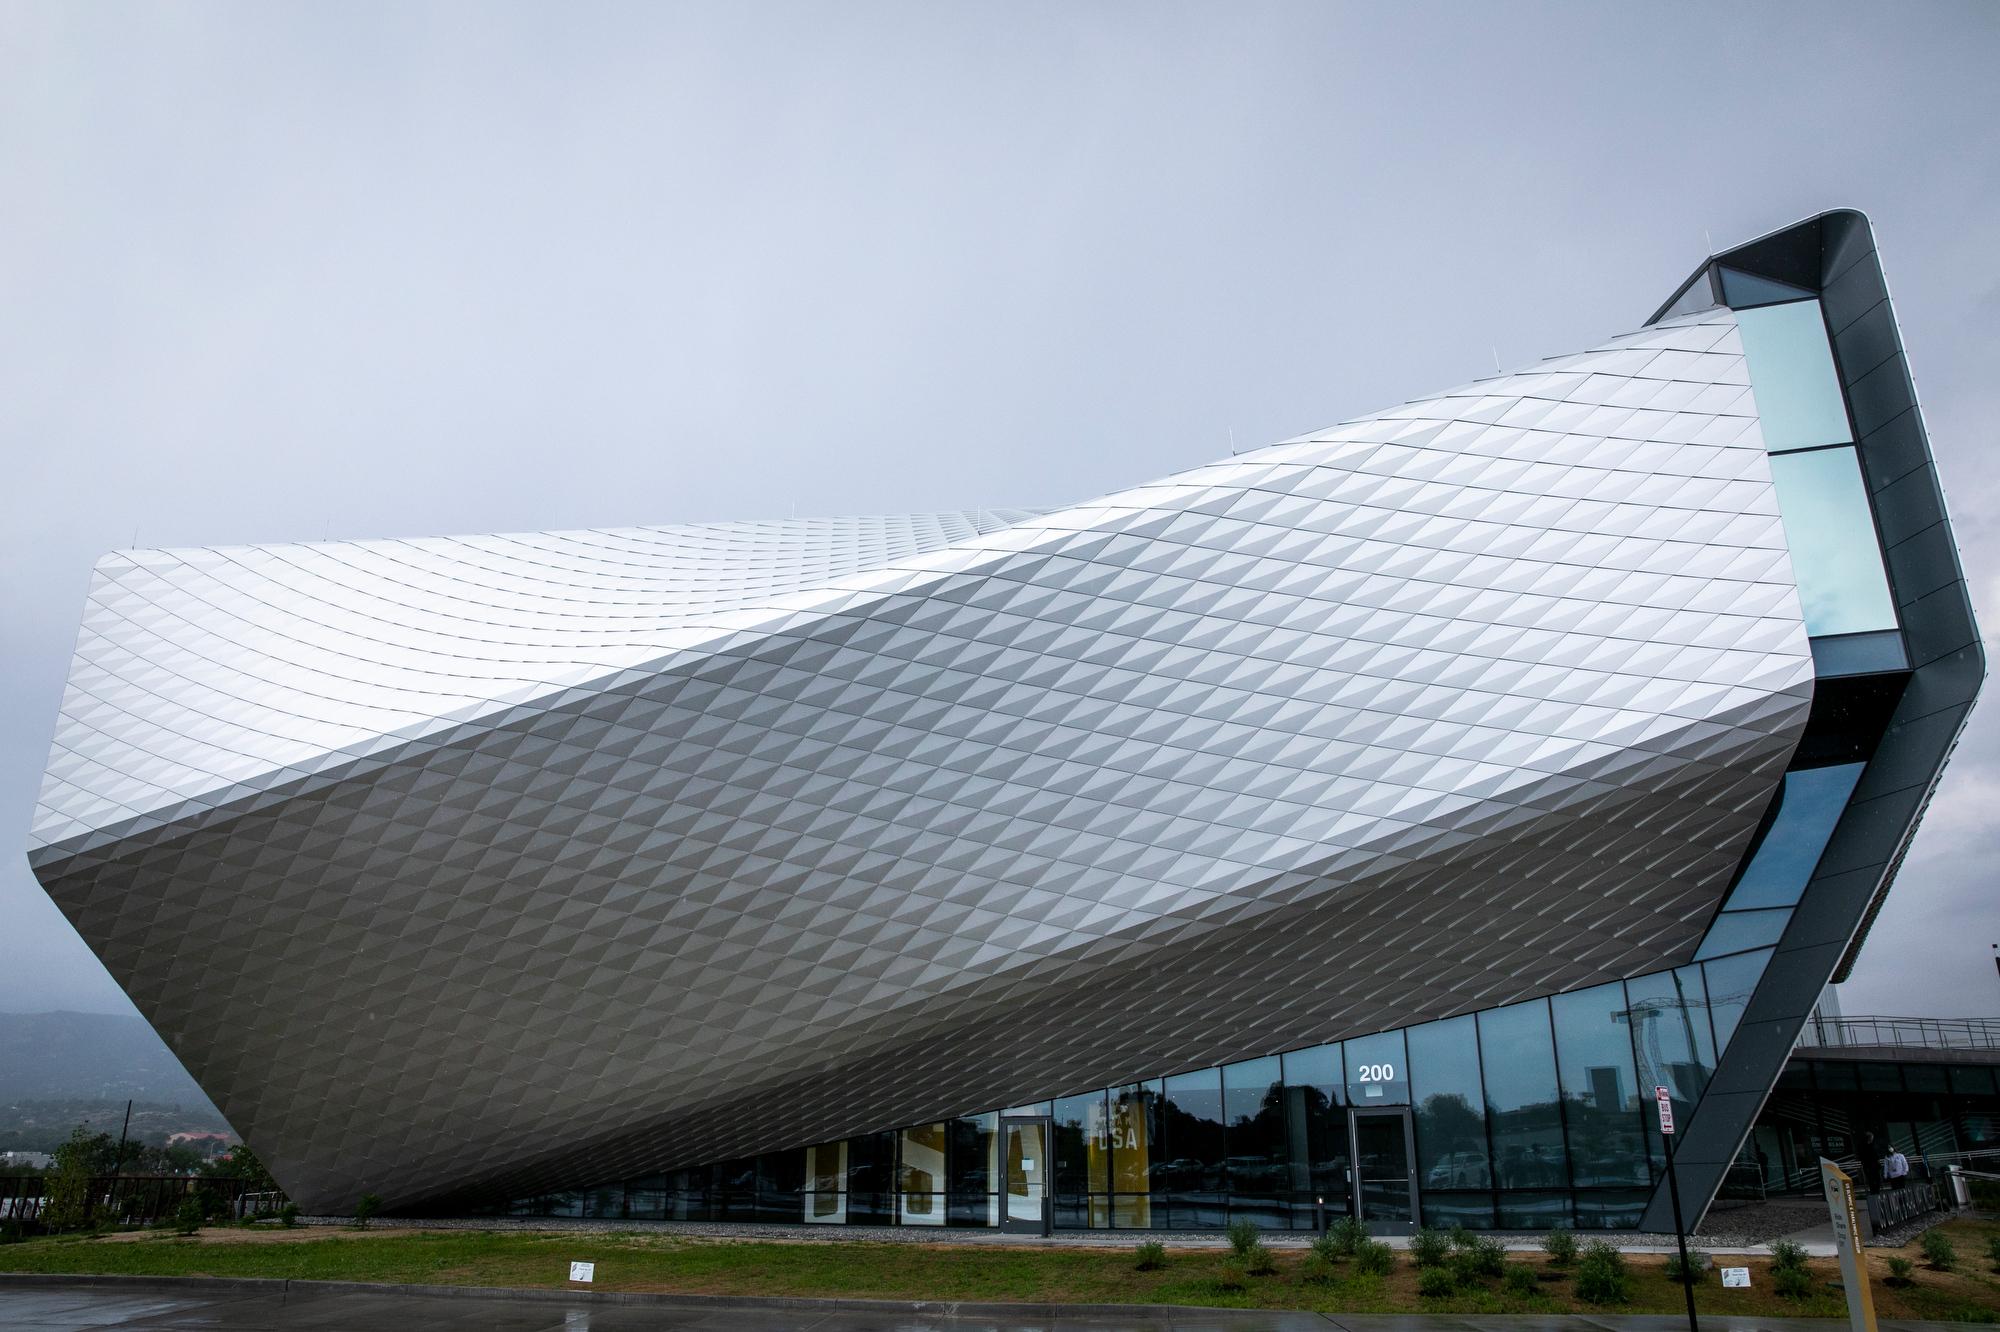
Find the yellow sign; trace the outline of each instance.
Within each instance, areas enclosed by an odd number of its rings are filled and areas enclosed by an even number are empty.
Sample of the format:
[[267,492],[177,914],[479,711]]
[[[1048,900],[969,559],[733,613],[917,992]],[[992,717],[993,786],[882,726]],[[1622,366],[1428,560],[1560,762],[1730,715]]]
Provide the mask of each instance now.
[[1828,1202],[1853,1332],[1878,1332],[1863,1248],[1863,1233],[1859,1218],[1852,1179],[1832,1161],[1821,1157],[1820,1163],[1823,1188]]

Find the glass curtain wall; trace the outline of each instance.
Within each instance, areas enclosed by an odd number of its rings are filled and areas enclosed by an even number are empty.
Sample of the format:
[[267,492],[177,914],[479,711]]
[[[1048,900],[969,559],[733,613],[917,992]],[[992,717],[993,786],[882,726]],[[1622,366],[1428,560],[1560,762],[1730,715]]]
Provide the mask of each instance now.
[[[1063,1228],[1214,1229],[1240,1218],[1271,1229],[1311,1229],[1350,1213],[1353,1204],[1350,1112],[1408,1107],[1412,1116],[1421,1217],[1426,1224],[1537,1230],[1557,1226],[1616,1229],[1635,1225],[1662,1166],[1650,1118],[1653,1087],[1667,1086],[1681,1117],[1692,1115],[1771,953],[1767,947],[1583,990],[1269,1057],[1071,1096],[1005,1113],[1051,1118],[1053,1221]],[[517,1199],[513,1214],[667,1220],[988,1227],[999,1224],[1006,1173],[999,1158],[999,1111],[574,1191]],[[1788,795],[1763,844],[1788,873],[1763,873],[1761,848],[1738,887],[1763,901],[1816,862],[1826,791],[1851,789],[1851,779],[1828,776],[1811,796]],[[1944,1117],[1912,1112],[1893,1121],[1918,1144],[1942,1138]],[[1780,1157],[1797,1146],[1767,1134],[1766,1155]],[[1785,830],[1788,809],[1811,826],[1797,838]],[[1817,1124],[1813,1141],[1829,1144],[1841,1128]]]

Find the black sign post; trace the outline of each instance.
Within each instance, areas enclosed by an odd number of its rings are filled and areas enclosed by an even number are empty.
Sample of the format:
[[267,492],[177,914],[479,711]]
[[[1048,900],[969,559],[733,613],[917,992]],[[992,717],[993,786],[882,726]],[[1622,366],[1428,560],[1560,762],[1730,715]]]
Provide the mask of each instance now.
[[1685,1238],[1685,1229],[1673,1160],[1675,1131],[1670,1091],[1665,1087],[1656,1087],[1656,1101],[1666,1156],[1666,1169],[1675,1224],[1676,1239],[1690,1332],[1699,1332],[1693,1289],[1694,1274],[1690,1268]]

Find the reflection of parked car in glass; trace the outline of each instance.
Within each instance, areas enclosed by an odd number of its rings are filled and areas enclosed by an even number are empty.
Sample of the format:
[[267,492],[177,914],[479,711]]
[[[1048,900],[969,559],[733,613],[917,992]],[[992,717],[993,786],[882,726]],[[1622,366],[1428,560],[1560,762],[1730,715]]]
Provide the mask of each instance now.
[[1486,1188],[1491,1185],[1485,1153],[1471,1152],[1458,1152],[1445,1155],[1434,1164],[1424,1180],[1427,1188]]

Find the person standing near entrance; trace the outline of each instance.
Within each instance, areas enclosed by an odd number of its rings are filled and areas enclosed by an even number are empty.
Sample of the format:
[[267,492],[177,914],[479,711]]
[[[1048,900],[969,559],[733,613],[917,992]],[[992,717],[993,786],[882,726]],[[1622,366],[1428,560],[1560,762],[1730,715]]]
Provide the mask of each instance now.
[[1907,1158],[1900,1148],[1893,1148],[1887,1160],[1884,1173],[1887,1186],[1891,1189],[1899,1189],[1906,1186],[1909,1166]]

